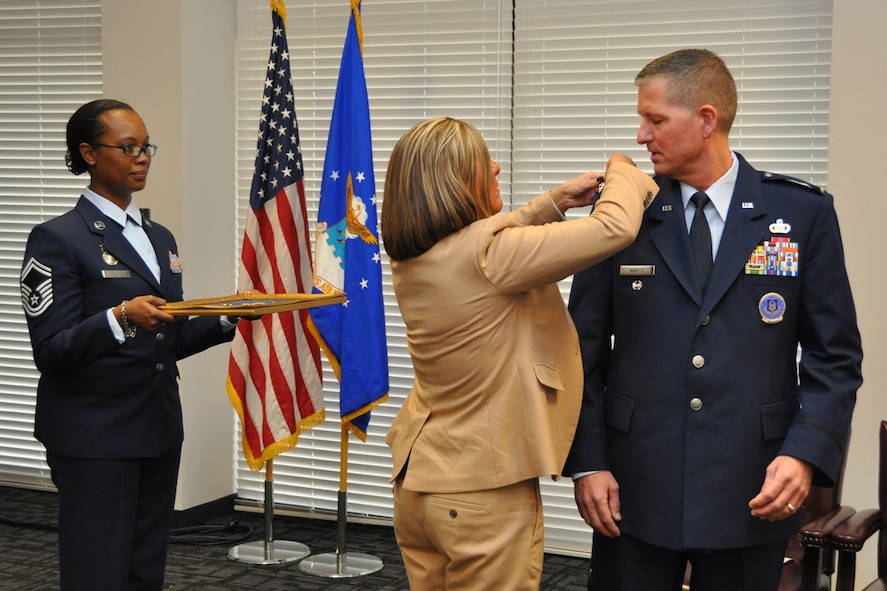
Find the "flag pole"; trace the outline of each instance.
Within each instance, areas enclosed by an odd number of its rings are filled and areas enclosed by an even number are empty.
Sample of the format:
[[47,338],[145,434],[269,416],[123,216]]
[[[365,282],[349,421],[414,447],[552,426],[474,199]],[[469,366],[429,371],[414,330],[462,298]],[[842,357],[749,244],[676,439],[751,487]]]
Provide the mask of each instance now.
[[[318,212],[318,223],[321,228],[316,243],[314,290],[325,292],[328,286],[355,295],[347,305],[312,312],[312,332],[327,355],[339,381],[341,436],[336,551],[307,558],[300,563],[300,570],[325,577],[350,577],[374,573],[383,567],[382,561],[375,556],[347,551],[347,483],[349,430],[363,440],[371,408],[387,398],[388,382],[381,270],[377,228],[369,107],[363,63],[360,0],[349,0],[351,9],[330,126]],[[339,364],[344,358],[350,366],[344,372]]]
[[244,543],[231,548],[227,557],[232,560],[263,565],[287,563],[303,559],[310,554],[310,549],[306,545],[299,542],[280,540],[275,541],[273,535],[274,504],[273,499],[273,459],[268,459],[265,464],[265,483],[264,512],[265,534],[264,540]]
[[347,552],[347,538],[346,534],[347,516],[347,482],[348,460],[348,431],[343,424],[341,427],[340,448],[340,482],[338,495],[337,516],[337,544],[336,548],[337,566],[337,572],[342,573],[345,569],[345,556]]
[[338,496],[337,517],[337,540],[335,552],[315,555],[304,559],[299,565],[301,570],[308,573],[329,578],[342,578],[366,575],[379,571],[383,566],[383,562],[376,556],[364,553],[347,552],[347,538],[346,534],[347,520],[347,482],[348,460],[348,440],[349,430],[343,421],[341,428],[340,453],[340,480]]

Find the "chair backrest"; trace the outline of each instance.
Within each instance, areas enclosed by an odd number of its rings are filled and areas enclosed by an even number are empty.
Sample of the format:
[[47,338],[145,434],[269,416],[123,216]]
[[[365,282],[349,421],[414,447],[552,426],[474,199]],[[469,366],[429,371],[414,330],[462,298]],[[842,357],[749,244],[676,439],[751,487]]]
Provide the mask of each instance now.
[[[843,458],[834,486],[830,487],[812,486],[802,509],[802,523],[807,523],[821,517],[841,505],[841,496],[850,438],[849,430],[845,442]],[[797,536],[792,536],[789,540],[786,556],[798,562],[802,560],[804,550]],[[831,555],[827,555],[823,567],[830,574],[834,569]]]
[[882,420],[880,425],[879,436],[880,450],[879,473],[879,491],[878,495],[880,520],[880,530],[878,536],[877,565],[877,572],[880,579],[887,578],[887,421]]

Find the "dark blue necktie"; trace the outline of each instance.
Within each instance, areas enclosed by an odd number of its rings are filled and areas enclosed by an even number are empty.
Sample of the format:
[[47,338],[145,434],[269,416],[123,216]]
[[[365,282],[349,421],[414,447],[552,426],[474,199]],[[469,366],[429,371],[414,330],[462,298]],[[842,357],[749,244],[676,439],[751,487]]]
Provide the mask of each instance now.
[[711,199],[703,192],[697,192],[690,198],[696,208],[690,231],[690,241],[695,263],[698,279],[704,293],[712,266],[712,242],[710,229],[704,213],[704,207]]

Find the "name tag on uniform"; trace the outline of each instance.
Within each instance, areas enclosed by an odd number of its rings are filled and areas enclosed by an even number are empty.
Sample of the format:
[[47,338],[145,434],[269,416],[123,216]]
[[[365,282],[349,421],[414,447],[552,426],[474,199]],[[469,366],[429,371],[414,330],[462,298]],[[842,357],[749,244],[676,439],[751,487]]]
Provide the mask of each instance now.
[[620,265],[619,272],[620,276],[655,276],[655,265]]
[[104,269],[102,272],[102,277],[114,279],[115,278],[130,278],[131,274],[129,270],[115,270]]

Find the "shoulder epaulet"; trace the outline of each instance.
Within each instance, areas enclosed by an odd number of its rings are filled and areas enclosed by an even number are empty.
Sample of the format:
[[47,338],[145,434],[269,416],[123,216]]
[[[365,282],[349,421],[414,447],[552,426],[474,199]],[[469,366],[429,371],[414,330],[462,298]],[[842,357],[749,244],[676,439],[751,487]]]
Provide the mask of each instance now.
[[790,176],[765,171],[760,173],[763,181],[777,181],[791,183],[808,189],[821,195],[825,192],[821,187],[802,179]]

